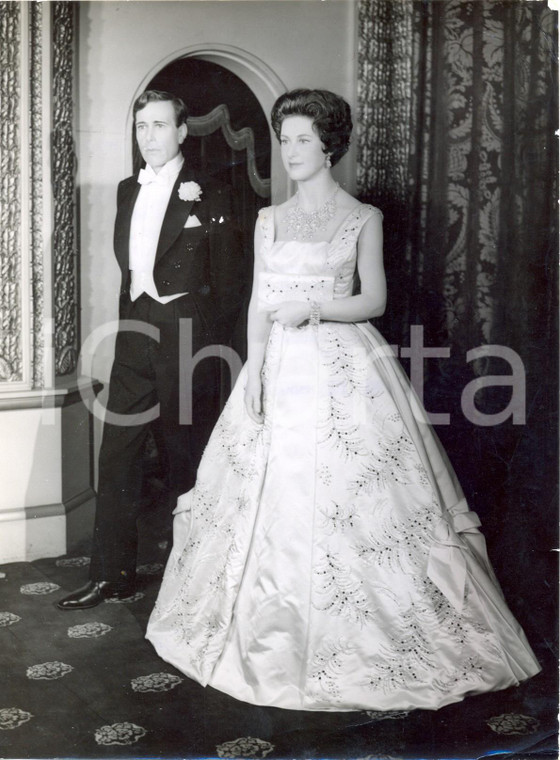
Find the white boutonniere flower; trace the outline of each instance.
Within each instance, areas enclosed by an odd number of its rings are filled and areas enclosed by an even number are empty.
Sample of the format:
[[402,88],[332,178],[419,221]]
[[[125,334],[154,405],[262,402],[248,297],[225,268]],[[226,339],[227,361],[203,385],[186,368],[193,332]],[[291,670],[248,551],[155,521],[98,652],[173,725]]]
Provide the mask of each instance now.
[[181,183],[179,187],[178,192],[180,199],[184,201],[201,201],[202,190],[199,184],[193,181]]

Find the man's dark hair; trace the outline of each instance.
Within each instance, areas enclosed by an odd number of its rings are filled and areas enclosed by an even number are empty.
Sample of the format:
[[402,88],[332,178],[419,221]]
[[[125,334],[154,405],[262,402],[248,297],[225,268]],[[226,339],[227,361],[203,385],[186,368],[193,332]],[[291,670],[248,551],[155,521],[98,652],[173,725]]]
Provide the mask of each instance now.
[[149,102],[160,102],[165,101],[170,102],[173,106],[175,113],[176,126],[178,127],[187,122],[188,115],[188,111],[186,106],[182,99],[168,92],[155,90],[146,90],[137,98],[133,106],[133,116],[135,122],[137,112],[144,108]]

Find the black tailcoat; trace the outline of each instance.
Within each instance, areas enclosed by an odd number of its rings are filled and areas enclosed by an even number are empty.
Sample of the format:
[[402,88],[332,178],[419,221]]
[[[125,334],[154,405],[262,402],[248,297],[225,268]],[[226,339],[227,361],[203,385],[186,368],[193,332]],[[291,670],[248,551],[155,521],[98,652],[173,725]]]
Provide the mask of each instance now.
[[[146,441],[152,429],[166,471],[170,506],[174,506],[177,495],[193,487],[198,460],[220,411],[222,376],[229,376],[229,371],[219,359],[204,359],[193,371],[192,424],[182,424],[179,413],[179,321],[190,320],[193,353],[212,344],[228,344],[243,302],[247,284],[240,280],[244,269],[240,238],[232,215],[231,190],[208,177],[196,176],[184,165],[173,188],[160,233],[154,267],[154,280],[159,296],[186,294],[164,305],[144,294],[132,303],[130,297],[129,246],[132,215],[140,187],[135,175],[119,183],[114,239],[115,254],[122,273],[120,293],[119,314],[121,320],[137,320],[156,328],[160,333],[157,341],[136,330],[118,330],[109,389],[108,412],[122,417],[108,417],[105,423],[99,462],[99,479],[94,541],[90,573],[91,579],[114,581],[134,576],[137,544],[137,520],[144,505],[143,488]],[[201,190],[200,201],[181,200],[179,188],[185,182],[196,182]],[[196,215],[201,225],[184,227],[190,215]]]

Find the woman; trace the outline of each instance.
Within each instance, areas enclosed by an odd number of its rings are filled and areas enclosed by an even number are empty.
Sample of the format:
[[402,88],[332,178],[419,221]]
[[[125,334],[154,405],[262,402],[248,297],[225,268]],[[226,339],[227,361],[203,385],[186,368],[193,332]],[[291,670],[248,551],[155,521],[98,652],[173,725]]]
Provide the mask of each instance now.
[[[176,512],[174,546],[147,634],[161,656],[189,676],[250,703],[303,710],[355,710],[436,709],[471,694],[506,688],[541,670],[519,626],[507,608],[487,558],[477,516],[469,510],[456,477],[389,347],[367,320],[384,313],[386,293],[382,259],[382,216],[380,210],[358,202],[335,183],[330,170],[348,149],[352,123],[348,103],[328,91],[295,90],[280,97],[272,110],[272,126],[279,140],[285,169],[298,191],[287,203],[261,211],[255,231],[255,275],[248,322],[249,357],[203,456],[194,490],[180,498]],[[356,273],[360,283],[359,294],[353,294]]]

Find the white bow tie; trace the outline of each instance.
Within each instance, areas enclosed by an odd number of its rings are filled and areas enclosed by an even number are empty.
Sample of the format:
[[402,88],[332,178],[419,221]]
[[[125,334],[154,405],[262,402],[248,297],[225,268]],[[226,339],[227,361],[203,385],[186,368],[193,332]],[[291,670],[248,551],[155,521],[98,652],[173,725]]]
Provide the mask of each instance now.
[[148,171],[144,169],[140,169],[137,181],[140,185],[144,185],[152,183],[157,183],[163,185],[167,184],[165,177],[160,174],[156,174]]

